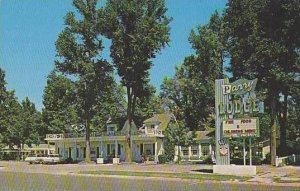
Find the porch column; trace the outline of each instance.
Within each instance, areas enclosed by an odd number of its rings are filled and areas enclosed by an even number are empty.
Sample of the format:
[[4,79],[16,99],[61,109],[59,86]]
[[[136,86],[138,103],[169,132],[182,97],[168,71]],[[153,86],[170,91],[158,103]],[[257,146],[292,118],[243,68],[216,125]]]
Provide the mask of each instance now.
[[211,156],[212,152],[212,147],[210,143],[209,145],[209,153]]
[[63,140],[63,158],[69,158],[65,156],[65,142]]
[[181,159],[181,146],[179,146],[179,152],[178,150],[179,153],[178,155]]
[[199,159],[200,159],[202,155],[201,144],[200,142],[198,146],[198,150],[199,154],[198,152]]
[[100,155],[99,158],[103,158],[104,157],[103,154],[103,141],[100,141],[100,148],[99,146],[100,152],[99,150]]
[[[75,137],[75,142],[73,143],[74,147],[74,152],[73,152],[75,160],[77,160],[77,141]],[[72,148],[72,150],[73,150],[73,149]]]
[[175,151],[174,161],[178,160],[178,154],[179,150],[176,144],[175,147],[174,151]]
[[118,144],[116,139],[115,141],[115,158],[119,157],[118,156]]
[[165,154],[164,143],[164,141],[161,141],[161,151],[163,151],[159,154]]
[[131,135],[130,138],[130,144],[131,150],[130,148],[131,152],[131,157],[132,155],[131,160],[133,160],[133,157],[136,158],[135,154],[132,152],[134,152],[133,145],[133,135]]
[[157,148],[158,144],[157,146],[157,140],[155,143],[155,154],[154,152],[155,156],[155,162],[158,162],[158,159],[157,152],[158,154],[157,150],[158,146]]
[[[49,141],[47,141],[47,145],[48,151],[49,152],[48,155],[50,154],[50,148]],[[21,151],[22,149],[22,144],[21,146]],[[22,155],[22,159],[23,161],[23,157]]]
[[188,149],[189,161],[190,159],[190,158],[192,154],[191,150],[191,146],[189,146]]

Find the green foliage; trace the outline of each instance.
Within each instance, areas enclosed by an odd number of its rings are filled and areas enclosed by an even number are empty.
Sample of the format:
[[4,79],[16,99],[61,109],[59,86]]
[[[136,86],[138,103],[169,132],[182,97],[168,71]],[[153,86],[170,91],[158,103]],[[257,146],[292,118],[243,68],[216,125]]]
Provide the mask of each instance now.
[[159,155],[158,158],[159,164],[164,164],[169,161],[167,155],[163,154],[161,155]]
[[60,34],[55,44],[59,59],[56,60],[56,65],[57,69],[65,74],[73,75],[73,79],[75,79],[76,99],[76,106],[78,114],[83,120],[91,121],[96,112],[95,107],[97,103],[104,99],[110,91],[110,85],[113,84],[112,72],[112,68],[107,61],[101,58],[100,54],[103,48],[101,39],[99,37],[100,34],[97,28],[98,19],[96,7],[97,1],[88,1],[79,0],[73,1],[73,5],[77,8],[78,13],[82,15],[82,20],[77,19],[74,12],[69,12],[65,17],[65,23],[66,27]]
[[[168,160],[173,160],[174,156],[174,150],[175,146],[180,147],[178,146],[182,146],[186,147],[192,145],[194,142],[195,134],[194,132],[190,132],[188,128],[184,127],[183,123],[182,122],[176,123],[178,122],[171,121],[164,134],[166,139],[164,145],[166,146],[165,151],[166,156]],[[180,156],[177,157],[180,158]],[[178,162],[180,161],[179,159]]]
[[252,164],[255,165],[261,165],[262,164],[262,160],[261,156],[252,156]]
[[268,153],[267,152],[265,160],[263,162],[266,164],[270,164],[271,162],[271,155],[272,154]]
[[[231,57],[230,66],[230,70],[233,74],[233,79],[244,78],[252,79],[258,77],[258,90],[263,94],[267,93],[265,104],[270,114],[271,122],[271,142],[272,164],[275,165],[276,147],[276,132],[278,128],[278,115],[282,109],[280,105],[280,95],[286,96],[291,95],[290,90],[294,89],[298,79],[300,70],[299,63],[299,57],[300,33],[297,29],[299,25],[300,13],[300,5],[299,1],[283,1],[277,0],[273,1],[265,0],[258,0],[250,1],[246,0],[238,1],[232,0],[228,2],[228,7],[225,12],[225,20],[227,32],[227,46]],[[282,119],[281,124],[281,128],[286,128],[286,119]],[[285,130],[282,130],[281,136],[285,136]],[[283,110],[284,115],[287,115],[287,109]]]
[[270,125],[271,121],[269,113],[262,113],[260,114],[256,114],[255,117],[259,117],[260,136],[255,140],[260,141],[264,141],[269,139],[270,138],[271,128],[270,130]]
[[180,120],[184,120],[187,127],[193,130],[202,130],[207,129],[213,126],[213,119],[211,115],[213,111],[214,103],[214,80],[223,77],[223,65],[225,54],[223,42],[223,24],[222,17],[215,13],[208,24],[192,30],[190,35],[189,40],[196,54],[186,57],[183,63],[180,67],[176,67],[176,74],[172,79],[165,78],[161,87],[161,96],[170,100],[172,110],[178,118]]
[[0,68],[0,95],[1,99],[0,102],[0,144],[6,145],[11,147],[14,146],[18,146],[20,149],[22,144],[28,144],[29,146],[33,143],[38,145],[44,139],[45,129],[42,121],[41,114],[36,109],[33,103],[27,98],[20,104],[17,100],[13,91],[7,91],[5,85],[6,85],[5,78],[5,73]]
[[204,163],[207,164],[213,164],[212,157],[213,156],[208,155],[210,156],[206,156],[204,159]]
[[152,65],[152,60],[163,46],[164,47],[169,41],[169,29],[168,25],[170,20],[165,14],[167,10],[163,0],[158,0],[150,1],[144,0],[140,1],[134,0],[126,0],[120,1],[108,0],[106,6],[99,11],[100,22],[99,26],[106,37],[112,40],[111,51],[111,57],[121,79],[122,84],[126,86],[127,94],[127,117],[130,121],[134,117],[136,102],[138,98],[142,99],[147,96],[149,90],[147,84],[149,81],[149,70]]
[[100,23],[100,18],[96,7],[97,3],[97,0],[90,0],[86,1],[82,0],[73,0],[73,4],[77,11],[78,16],[73,12],[68,12],[64,19],[66,27],[60,34],[55,44],[58,58],[55,63],[58,70],[64,74],[71,76],[74,81],[76,93],[76,101],[75,106],[77,114],[80,120],[85,125],[86,139],[86,161],[90,162],[90,147],[89,141],[90,128],[95,129],[91,125],[91,121],[98,112],[100,107],[102,107],[101,103],[103,103],[111,96],[111,87],[114,83],[112,72],[112,68],[107,61],[101,58],[101,52],[103,48],[98,24]]
[[174,159],[175,153],[175,147],[174,143],[170,142],[167,138],[164,142],[164,154],[166,157],[168,162],[171,161],[175,160]]
[[[98,18],[100,18],[98,25],[101,32],[112,42],[110,47],[113,64],[117,71],[121,79],[121,83],[126,87],[127,95],[127,119],[131,125],[131,123],[134,117],[137,101],[137,100],[146,98],[149,94],[149,86],[147,85],[149,81],[149,71],[152,65],[152,60],[160,50],[161,48],[165,47],[170,40],[169,37],[169,27],[170,19],[165,15],[167,11],[164,0],[121,0],[123,1],[108,0],[105,7],[99,10]],[[131,161],[131,154],[129,142],[126,146],[126,161]],[[129,126],[129,135],[131,131]]]
[[70,131],[70,126],[79,123],[78,115],[76,108],[76,90],[75,83],[63,75],[59,75],[56,71],[52,71],[48,76],[47,84],[44,90],[43,101],[44,106],[43,115],[43,120],[47,126],[49,133],[64,133]]
[[165,136],[169,142],[173,143],[174,146],[189,146],[194,142],[193,137],[194,139],[195,135],[194,133],[190,133],[188,128],[184,127],[182,123],[176,124],[178,123],[171,122],[170,123],[166,130],[165,135]]
[[298,145],[296,149],[295,147],[294,153],[300,153],[300,124],[300,114],[299,116],[300,110],[300,89],[299,87],[300,83],[298,82],[297,84],[298,88],[294,88],[292,91],[292,97],[289,103],[288,118],[288,119],[287,138],[290,140],[296,140],[296,145]]
[[43,125],[42,117],[41,113],[36,110],[35,105],[28,99],[30,98],[25,98],[25,100],[21,103],[20,124],[20,128],[18,132],[19,136],[17,139],[20,143],[29,145],[33,144],[33,143],[38,145],[39,144],[44,141],[46,130],[44,123]]
[[144,120],[152,117],[154,113],[160,114],[158,113],[164,113],[163,105],[162,101],[160,97],[156,95],[155,91],[155,87],[151,85],[149,85],[148,91],[148,95],[145,97],[137,99],[136,107],[135,112],[134,120],[137,125],[142,125],[142,124]]
[[16,139],[22,135],[19,135],[20,123],[20,118],[21,107],[17,100],[17,99],[14,94],[14,92],[6,92],[6,97],[2,101],[1,108],[0,123],[2,140],[1,141],[6,145],[11,146],[15,145],[19,145],[21,143]]

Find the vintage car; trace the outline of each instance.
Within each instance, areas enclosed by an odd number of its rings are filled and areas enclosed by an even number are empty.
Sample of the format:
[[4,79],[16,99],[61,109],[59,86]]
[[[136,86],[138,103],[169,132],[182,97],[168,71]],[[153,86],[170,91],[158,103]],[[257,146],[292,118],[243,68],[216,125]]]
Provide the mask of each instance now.
[[43,163],[45,156],[40,154],[30,154],[25,158],[25,162],[29,162],[29,164],[39,164]]
[[55,164],[63,162],[63,161],[62,157],[58,154],[49,154],[49,155],[43,158],[43,164]]

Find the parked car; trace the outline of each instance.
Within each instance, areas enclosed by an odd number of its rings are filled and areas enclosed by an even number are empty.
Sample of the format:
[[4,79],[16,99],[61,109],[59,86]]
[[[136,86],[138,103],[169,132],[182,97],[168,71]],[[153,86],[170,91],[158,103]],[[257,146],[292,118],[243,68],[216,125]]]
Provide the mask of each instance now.
[[63,158],[58,154],[49,154],[49,155],[43,158],[43,163],[46,164],[55,164],[63,162]]
[[25,162],[29,162],[29,164],[39,164],[43,163],[45,157],[44,155],[34,154],[30,154],[25,158]]

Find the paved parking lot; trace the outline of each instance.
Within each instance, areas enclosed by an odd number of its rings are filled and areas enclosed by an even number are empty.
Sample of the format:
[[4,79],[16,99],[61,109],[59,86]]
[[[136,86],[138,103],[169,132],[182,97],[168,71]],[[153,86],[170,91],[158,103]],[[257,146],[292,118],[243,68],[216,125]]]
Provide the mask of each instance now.
[[[0,161],[0,171],[9,172],[41,173],[46,174],[58,174],[63,175],[72,174],[76,173],[80,171],[124,171],[147,172],[161,172],[184,173],[212,173],[212,165],[206,165],[202,164],[196,165],[181,165],[159,164],[134,164],[136,163],[128,164],[113,165],[111,164],[84,164],[86,165],[78,164],[63,164],[49,165],[37,164],[31,165],[25,162],[9,161]],[[274,177],[299,182],[300,186],[300,166],[273,167],[268,165],[264,165],[260,166],[257,166],[257,175],[253,177],[250,181],[253,182],[268,183],[272,183]]]
[[209,170],[213,169],[211,165],[180,165],[158,164],[134,164],[136,163],[128,164],[113,165],[111,164],[83,164],[85,165],[77,164],[61,164],[51,165],[35,164],[31,165],[25,162],[9,161],[0,161],[0,168],[2,165],[2,171],[18,172],[39,173],[63,174],[73,173],[80,171],[93,171],[93,170],[97,171],[101,170],[106,171],[125,171],[158,172],[171,172],[175,173],[186,172],[192,173],[196,172],[201,169]]

